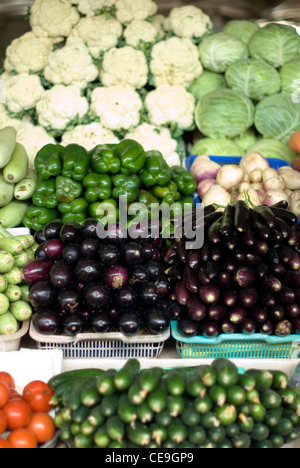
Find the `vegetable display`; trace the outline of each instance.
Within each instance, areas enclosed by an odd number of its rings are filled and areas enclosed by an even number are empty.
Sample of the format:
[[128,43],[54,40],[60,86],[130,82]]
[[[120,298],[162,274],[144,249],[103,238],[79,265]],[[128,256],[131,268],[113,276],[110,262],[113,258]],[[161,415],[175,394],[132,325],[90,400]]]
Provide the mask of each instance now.
[[190,337],[198,335],[213,338],[221,334],[233,334],[240,333],[250,335],[257,333],[282,337],[299,333],[300,316],[299,297],[300,272],[299,255],[299,230],[297,224],[297,218],[291,211],[287,210],[285,201],[271,206],[254,206],[249,199],[245,201],[241,200],[228,204],[224,211],[215,211],[214,207],[208,208],[202,221],[205,234],[203,247],[199,250],[187,250],[184,238],[171,246],[165,257],[170,266],[168,272],[173,284],[170,295],[176,305],[173,315],[178,321],[178,331],[184,336]]
[[157,367],[141,368],[138,360],[128,360],[119,370],[111,369],[105,371],[92,369],[67,372],[51,379],[49,383],[54,392],[52,402],[56,409],[55,422],[61,441],[71,448],[162,448],[166,449],[209,448],[278,448],[297,439],[299,431],[300,401],[295,389],[290,386],[286,375],[278,370],[263,371],[252,369],[244,373],[240,372],[233,362],[225,359],[216,359],[209,365],[175,368],[167,370]]

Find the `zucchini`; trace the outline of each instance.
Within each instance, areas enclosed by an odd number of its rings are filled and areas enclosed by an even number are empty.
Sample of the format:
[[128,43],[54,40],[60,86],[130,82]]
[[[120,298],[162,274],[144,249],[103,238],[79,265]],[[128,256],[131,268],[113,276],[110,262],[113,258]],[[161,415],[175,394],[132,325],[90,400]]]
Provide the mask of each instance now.
[[281,396],[275,391],[271,389],[267,390],[261,394],[261,402],[263,406],[267,409],[274,409],[279,407],[282,404],[282,400]]
[[205,396],[206,392],[206,388],[204,384],[197,375],[188,375],[186,381],[186,393],[190,396],[195,398],[199,396],[201,397]]
[[96,431],[93,438],[94,440],[94,442],[98,448],[106,448],[110,445],[111,441],[110,438],[107,433],[105,425],[101,425]]
[[217,358],[212,363],[212,368],[216,371],[217,375],[217,380],[218,384],[226,388],[228,388],[236,384],[237,384],[239,377],[238,370],[234,363],[226,359],[222,358]]
[[211,440],[207,439],[201,443],[199,448],[202,449],[215,449],[217,448],[217,444],[213,443]]
[[255,403],[251,405],[250,414],[250,415],[254,420],[256,422],[263,422],[265,419],[267,411],[265,407],[261,404],[259,403]]
[[71,423],[65,422],[60,429],[59,434],[60,439],[67,444],[69,444],[72,442],[74,437],[73,436],[71,430]]
[[272,433],[281,435],[283,437],[287,437],[293,430],[294,429],[292,421],[288,418],[284,417],[282,417],[276,426],[272,429]]
[[206,429],[215,428],[220,426],[220,422],[215,413],[211,411],[210,411],[201,416],[201,424],[205,430]]
[[251,438],[256,442],[264,441],[264,440],[268,439],[270,433],[270,429],[269,428],[266,424],[260,422],[256,422],[258,423],[255,423],[251,434]]
[[64,422],[61,415],[61,411],[56,411],[54,417],[54,419],[55,427],[59,429],[63,426]]
[[271,371],[271,372],[273,376],[273,382],[272,387],[276,390],[285,389],[288,385],[288,377],[284,372],[280,371]]
[[228,402],[236,406],[240,406],[246,402],[246,393],[244,389],[240,386],[236,385],[233,386],[227,389],[227,398]]
[[104,423],[105,419],[105,418],[102,413],[102,409],[100,404],[90,410],[88,417],[88,420],[92,426],[96,427],[96,428],[100,426]]
[[200,413],[196,412],[194,407],[192,403],[188,403],[190,404],[187,404],[183,411],[181,415],[181,419],[184,424],[188,427],[192,427],[200,425],[201,417]]
[[262,440],[264,441],[255,442],[252,444],[252,448],[255,449],[270,449],[274,448],[273,444],[271,440]]
[[175,442],[168,439],[163,443],[162,449],[163,448],[167,449],[174,448],[178,448],[178,446]]
[[218,385],[214,385],[216,386],[211,387],[209,391],[209,397],[213,402],[214,404],[218,406],[222,406],[226,403],[227,397],[226,391],[223,386]]
[[300,419],[298,415],[293,410],[286,408],[284,408],[282,412],[283,417],[286,417],[291,420],[294,425],[297,426],[299,423]]
[[221,427],[213,428],[209,428],[207,433],[208,439],[212,441],[213,443],[218,444],[224,441],[226,437],[226,432],[224,427],[220,426]]
[[211,387],[216,384],[217,378],[216,371],[209,365],[200,365],[196,370],[196,375],[200,377],[205,387]]
[[72,413],[70,409],[71,408],[65,407],[63,409],[62,407],[61,414],[62,420],[65,422],[71,422],[72,420]]
[[161,385],[160,385],[152,391],[148,396],[147,398],[147,402],[151,410],[155,413],[159,413],[163,411],[166,408],[167,404],[167,399],[168,395],[166,389]]
[[56,389],[66,382],[71,382],[75,383],[83,379],[85,379],[89,377],[98,377],[105,371],[98,369],[82,369],[80,370],[75,370],[62,373],[52,377],[48,382],[48,384],[52,389]]
[[167,408],[169,412],[171,417],[177,417],[181,415],[184,410],[185,406],[185,401],[184,397],[180,396],[176,396],[170,395],[167,398]]
[[110,417],[116,414],[118,404],[118,400],[115,396],[111,395],[107,396],[104,396],[101,401],[100,406],[102,413],[102,415],[106,418]]
[[70,428],[71,433],[74,437],[75,436],[81,433],[81,425],[80,423],[72,422]]
[[206,437],[206,432],[202,426],[201,425],[195,426],[194,426],[190,428],[189,427],[187,439],[189,441],[197,446],[204,442],[205,439],[206,441],[207,435]]
[[117,373],[114,378],[114,382],[115,386],[118,391],[124,391],[128,389],[132,383],[135,378],[138,374],[140,370],[140,364],[138,360],[134,359],[130,360],[128,360],[124,366]]
[[282,399],[283,403],[288,406],[291,407],[295,402],[297,397],[297,393],[296,392],[291,386],[288,386],[284,389],[278,390],[278,393]]
[[250,416],[246,416],[242,414],[240,414],[239,417],[238,424],[241,432],[248,433],[248,434],[252,432],[254,425],[254,421],[252,417]]
[[154,423],[150,425],[151,437],[157,445],[159,447],[161,447],[163,442],[164,442],[167,440],[168,436],[168,432],[167,428],[156,423]]
[[115,441],[120,442],[124,439],[125,435],[125,427],[122,421],[121,422],[118,416],[112,416],[107,419],[105,425],[107,433],[110,438],[110,439]]
[[146,401],[144,401],[141,405],[137,406],[136,410],[137,416],[138,419],[144,424],[146,424],[152,422],[154,418],[154,414],[153,412]]
[[240,404],[237,408],[239,414],[243,414],[247,416],[249,416],[251,413],[251,404],[247,402],[246,402],[241,405]]
[[185,441],[188,435],[188,430],[186,426],[184,425],[180,419],[175,419],[177,420],[173,420],[168,428],[168,438],[172,441],[178,444],[180,444],[184,441]]
[[126,449],[127,447],[126,442],[124,441],[119,442],[115,441],[111,441],[109,445],[108,446],[109,449],[122,449],[120,448]]
[[89,407],[89,408],[94,406],[100,402],[102,397],[101,396],[98,391],[96,384],[96,380],[94,379],[92,383],[85,388],[83,390],[81,394],[81,402],[83,406]]
[[256,385],[256,381],[254,377],[251,375],[246,373],[244,374],[239,375],[238,381],[238,385],[240,385],[244,390],[248,392],[254,390]]
[[270,428],[277,426],[283,414],[283,409],[280,405],[280,407],[273,409],[267,411],[264,421]]
[[232,440],[234,448],[239,449],[246,449],[251,447],[251,439],[249,435],[245,433],[241,433],[235,436],[234,436]]
[[157,386],[158,385],[163,374],[163,369],[158,367],[153,367],[155,368],[146,369],[142,369],[139,374],[137,378],[141,389],[147,393],[147,394],[153,391]]
[[156,423],[164,427],[168,427],[171,423],[172,421],[172,417],[167,408],[160,413],[155,414],[154,419]]
[[194,401],[194,406],[197,412],[201,413],[199,414],[204,414],[208,412],[212,409],[213,405],[213,403],[211,399],[208,395],[203,396],[205,397],[197,397]]
[[270,371],[266,370],[262,370],[250,369],[246,371],[246,374],[251,375],[255,378],[256,384],[256,389],[260,392],[266,391],[267,390],[271,388],[273,383],[273,375]]
[[246,393],[246,402],[247,402],[251,404],[259,404],[260,402],[260,396],[259,392],[255,389],[254,390],[248,391]]
[[169,395],[180,396],[185,392],[186,384],[186,380],[185,375],[181,370],[175,369],[169,372],[166,378],[166,384]]
[[236,422],[238,415],[237,410],[235,406],[231,404],[226,404],[221,407],[217,408],[216,409],[216,415],[220,422],[222,426],[227,426]]
[[114,383],[114,379],[117,373],[117,370],[113,369],[109,369],[103,373],[97,380],[96,384],[98,391],[101,395],[114,395],[116,392],[115,384]]
[[128,424],[135,422],[137,418],[137,407],[130,402],[127,395],[124,393],[125,394],[121,394],[117,403],[117,414],[120,419],[123,423]]
[[128,438],[130,442],[138,446],[139,447],[144,447],[149,445],[151,441],[151,431],[149,427],[137,421],[134,425],[130,425],[126,427],[126,433]]

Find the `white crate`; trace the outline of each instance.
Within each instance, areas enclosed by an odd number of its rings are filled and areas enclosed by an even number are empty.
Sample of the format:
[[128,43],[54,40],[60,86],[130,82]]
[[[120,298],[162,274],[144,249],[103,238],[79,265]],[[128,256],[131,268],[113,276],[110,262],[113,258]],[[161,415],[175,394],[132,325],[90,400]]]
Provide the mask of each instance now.
[[7,352],[16,351],[20,349],[20,345],[22,337],[26,335],[29,329],[29,326],[30,320],[25,321],[20,324],[20,329],[15,333],[11,335],[0,335],[0,352]]

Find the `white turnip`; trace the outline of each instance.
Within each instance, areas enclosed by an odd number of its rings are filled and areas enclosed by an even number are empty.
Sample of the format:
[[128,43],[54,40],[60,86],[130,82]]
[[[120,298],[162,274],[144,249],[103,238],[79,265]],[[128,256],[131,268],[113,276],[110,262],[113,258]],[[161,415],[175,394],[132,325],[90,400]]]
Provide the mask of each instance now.
[[201,199],[203,197],[212,186],[217,185],[217,183],[215,179],[207,179],[200,181],[197,187],[197,192]]
[[227,190],[219,185],[213,185],[208,191],[205,195],[202,200],[202,204],[205,206],[210,206],[208,205],[215,204],[220,205],[226,207],[230,202],[231,196]]
[[217,184],[228,190],[234,188],[238,187],[241,182],[243,181],[244,175],[243,171],[238,165],[232,164],[227,164],[223,166],[222,166],[218,172],[216,179]]
[[198,185],[202,180],[209,179],[216,179],[218,173],[221,166],[217,163],[208,159],[208,160],[198,156],[193,163],[191,169],[191,171]]
[[248,153],[243,157],[242,158],[239,165],[240,165],[241,169],[250,176],[251,173],[255,170],[259,169],[262,171],[270,166],[269,162],[259,153],[254,151]]

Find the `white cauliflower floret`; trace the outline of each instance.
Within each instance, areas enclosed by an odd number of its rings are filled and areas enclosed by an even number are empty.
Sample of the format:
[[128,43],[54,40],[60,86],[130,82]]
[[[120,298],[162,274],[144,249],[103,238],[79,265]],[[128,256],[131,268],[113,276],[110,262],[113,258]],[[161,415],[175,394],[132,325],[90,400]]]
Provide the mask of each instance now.
[[160,14],[157,14],[148,20],[156,29],[157,33],[159,39],[163,39],[165,35],[164,24],[164,23],[166,19],[164,15]]
[[76,143],[84,147],[88,150],[92,149],[96,146],[100,144],[110,144],[119,143],[119,140],[110,130],[106,129],[99,123],[94,122],[90,124],[84,125],[80,125],[76,126],[71,130],[65,132],[62,137],[62,144],[66,146],[67,145],[72,143]]
[[176,36],[185,38],[196,39],[200,38],[212,29],[213,25],[211,20],[209,16],[204,13],[201,9],[193,5],[184,5],[186,6],[176,7],[171,10],[167,19],[166,18],[165,27],[166,29],[173,32]]
[[49,90],[45,91],[41,99],[37,104],[36,109],[39,124],[44,127],[55,130],[65,130],[69,124],[77,120],[77,122],[86,115],[89,109],[89,105],[87,100],[85,97],[81,97],[80,88],[74,85],[68,86],[60,85],[56,85]]
[[150,122],[156,126],[167,125],[171,124],[175,122],[181,130],[188,130],[192,128],[194,124],[194,119],[195,105],[196,101],[193,95],[192,95],[181,85],[176,86],[168,85],[161,85],[154,90],[148,93],[145,99],[145,107],[149,116]]
[[109,9],[115,6],[116,0],[75,0],[77,1],[72,1],[72,3],[77,5],[77,8],[80,13],[88,17],[92,17],[98,14],[98,12],[101,12],[106,9]]
[[30,25],[36,36],[53,38],[54,40],[58,42],[69,35],[73,27],[78,23],[80,16],[76,8],[72,6],[70,1],[66,0],[35,0],[34,4],[31,6],[30,15]]
[[29,167],[34,169],[34,162],[37,152],[44,146],[48,144],[55,144],[55,139],[51,137],[43,127],[34,125],[29,122],[21,122],[17,130],[17,141],[22,144],[25,148],[27,152],[29,160]]
[[79,22],[73,29],[67,40],[67,44],[74,44],[81,42],[85,44],[92,56],[96,58],[99,57],[100,53],[116,46],[122,34],[123,28],[120,22],[113,18],[107,19],[105,15],[98,15],[100,16],[82,18]]
[[27,111],[34,108],[38,102],[41,98],[45,90],[41,84],[40,76],[32,74],[23,73],[11,77],[6,80],[6,90],[5,94],[6,98],[6,104],[9,112],[14,113],[18,113],[23,111]]
[[165,127],[158,127],[147,123],[143,123],[125,135],[125,138],[136,140],[138,142],[144,147],[145,151],[158,150],[163,154],[164,158],[170,166],[176,165],[180,165],[180,158],[177,152],[177,141],[173,139],[171,133],[169,129]]
[[144,20],[156,14],[158,8],[156,3],[152,0],[116,0],[116,18],[123,24],[129,23],[135,19]]
[[51,53],[49,57],[49,62],[44,71],[44,77],[53,84],[76,85],[81,88],[85,88],[89,82],[94,81],[98,76],[98,68],[93,62],[93,60],[86,46],[81,43],[76,43],[78,44],[67,45],[60,49],[58,49]]
[[148,81],[148,73],[149,71],[145,54],[141,51],[135,49],[129,46],[118,48],[113,48],[105,52],[100,73],[100,80],[104,86],[109,86],[120,85],[124,86],[128,85],[135,89],[139,89],[145,86]]
[[172,37],[157,43],[152,47],[150,69],[153,76],[154,84],[157,87],[162,84],[181,85],[188,88],[195,78],[199,76],[203,72],[203,68],[199,58],[197,46],[193,44],[191,40],[184,38]]
[[134,47],[138,47],[141,41],[147,43],[151,43],[155,42],[158,36],[158,32],[154,25],[147,21],[143,20],[134,20],[125,28],[123,35],[125,39],[126,44]]
[[91,97],[91,111],[95,117],[99,118],[102,125],[110,130],[115,131],[127,130],[138,125],[140,121],[140,115],[143,104],[139,95],[135,90],[128,86],[113,86],[109,87],[100,87],[93,90]]
[[14,71],[17,73],[28,73],[30,72],[37,73],[43,70],[47,64],[49,56],[53,48],[53,42],[51,39],[38,37],[32,32],[28,32],[23,35],[13,40],[6,50],[6,57],[4,63],[4,69],[7,71]]
[[5,105],[0,103],[0,129],[5,127],[7,126],[11,126],[17,129],[19,128],[22,123],[22,121],[16,118],[12,118],[9,114],[8,110],[6,109]]

